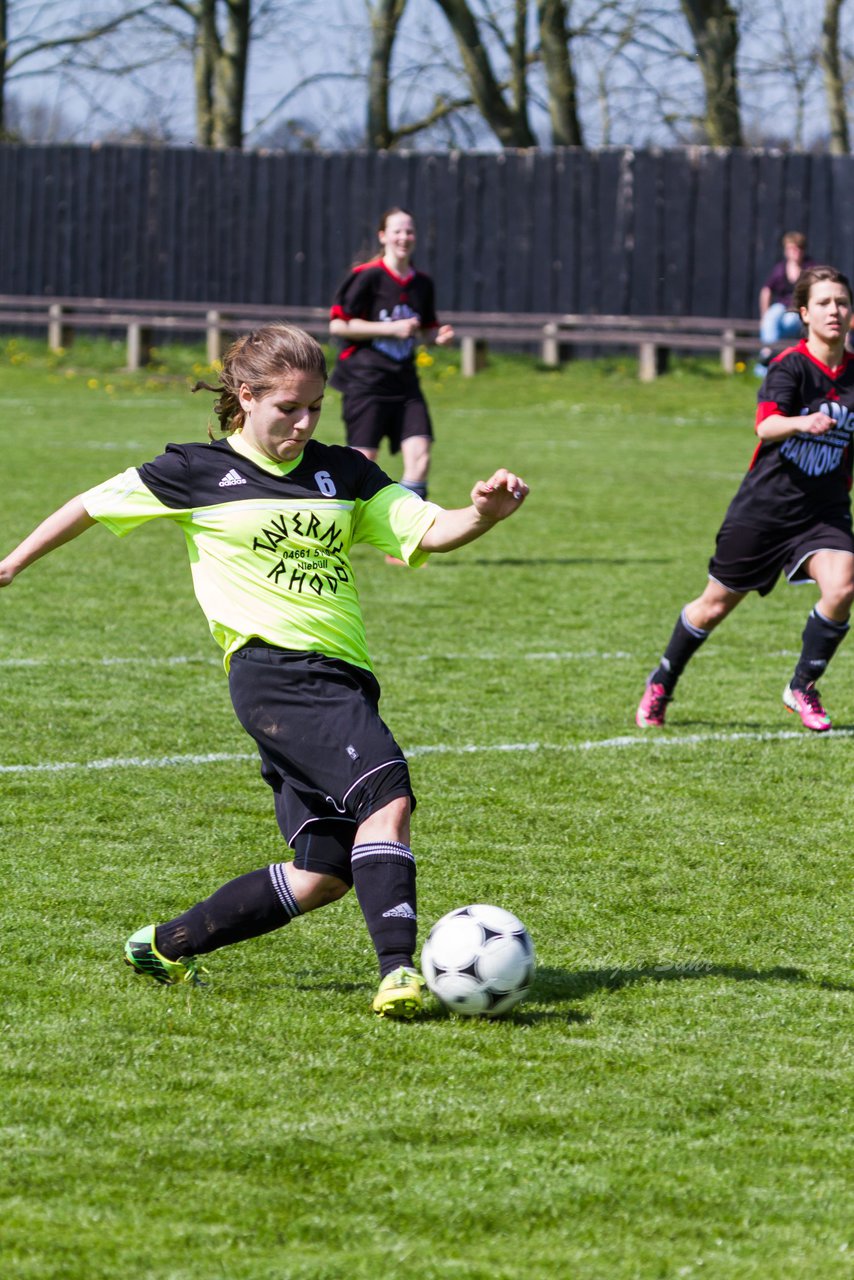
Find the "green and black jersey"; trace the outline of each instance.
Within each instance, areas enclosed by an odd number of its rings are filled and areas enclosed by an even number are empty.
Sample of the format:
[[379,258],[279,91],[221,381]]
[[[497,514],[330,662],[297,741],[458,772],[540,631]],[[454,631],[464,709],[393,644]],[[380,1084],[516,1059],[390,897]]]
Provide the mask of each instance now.
[[366,543],[417,566],[428,557],[418,546],[440,509],[414,496],[356,450],[310,441],[301,456],[293,462],[277,463],[250,447],[238,433],[215,443],[169,444],[164,454],[138,468],[131,468],[81,495],[88,514],[120,536],[153,519],[166,517],[181,526],[187,543],[195,593],[228,666],[231,654],[254,636],[287,650],[317,652],[370,670],[363,618],[349,555],[352,545]]

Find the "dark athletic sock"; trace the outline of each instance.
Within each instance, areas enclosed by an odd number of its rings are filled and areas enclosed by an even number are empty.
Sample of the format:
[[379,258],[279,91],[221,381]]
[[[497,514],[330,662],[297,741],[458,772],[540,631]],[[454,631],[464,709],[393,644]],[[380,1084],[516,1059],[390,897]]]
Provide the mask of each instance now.
[[400,966],[412,967],[417,933],[416,898],[416,862],[408,846],[396,841],[375,841],[355,845],[352,854],[352,866],[355,891],[376,951],[382,978]]
[[817,608],[813,608],[807,619],[802,636],[802,650],[791,683],[792,687],[802,690],[820,678],[849,629],[849,624],[836,622],[825,617]]
[[421,482],[409,481],[404,479],[399,483],[404,487],[426,501],[428,491],[426,482]]
[[660,663],[651,677],[649,682],[662,684],[667,694],[671,696],[679,678],[688,662],[710,633],[693,626],[688,622],[683,609],[673,631]]
[[166,959],[174,960],[182,957],[198,955],[278,929],[301,912],[291,890],[284,864],[278,863],[241,876],[227,883],[209,897],[171,921],[156,927],[155,941],[157,948]]

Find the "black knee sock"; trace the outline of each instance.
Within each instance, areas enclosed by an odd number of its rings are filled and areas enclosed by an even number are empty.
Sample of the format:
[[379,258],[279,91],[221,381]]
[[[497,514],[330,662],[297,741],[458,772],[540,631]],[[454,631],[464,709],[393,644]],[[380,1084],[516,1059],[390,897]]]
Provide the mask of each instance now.
[[688,662],[710,633],[693,626],[688,622],[683,609],[673,631],[660,663],[651,677],[651,682],[663,684],[667,695],[672,694],[679,678]]
[[814,607],[807,619],[802,636],[802,650],[791,683],[792,687],[802,690],[820,678],[849,629],[849,622],[839,623],[827,618]]
[[375,841],[356,844],[353,849],[352,864],[355,891],[377,954],[381,977],[401,966],[412,966],[417,933],[416,898],[416,873],[415,860],[408,846],[396,841]]
[[427,483],[423,482],[409,481],[403,478],[400,483],[404,487],[426,501],[428,492]]
[[279,863],[245,874],[227,883],[206,899],[171,921],[157,926],[155,940],[158,949],[168,960],[204,954],[224,946],[264,934],[286,925],[301,910],[291,890],[284,864]]

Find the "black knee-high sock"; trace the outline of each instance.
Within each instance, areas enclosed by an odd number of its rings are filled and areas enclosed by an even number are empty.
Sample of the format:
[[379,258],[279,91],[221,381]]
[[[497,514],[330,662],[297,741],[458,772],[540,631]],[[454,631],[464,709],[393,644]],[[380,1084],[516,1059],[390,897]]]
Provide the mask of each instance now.
[[412,966],[417,934],[416,895],[416,869],[415,860],[408,846],[396,841],[374,841],[354,845],[352,856],[352,867],[355,891],[377,954],[381,977],[401,966]]
[[157,926],[155,940],[158,949],[168,960],[204,954],[224,946],[267,933],[284,926],[301,911],[291,889],[284,864],[278,863],[241,876],[227,883],[207,898],[171,921]]
[[428,492],[427,483],[425,482],[410,481],[403,478],[400,482],[402,486],[423,499],[426,500]]
[[849,629],[849,622],[839,623],[825,617],[814,607],[808,616],[802,636],[802,649],[791,684],[795,688],[803,689],[817,681],[821,676]]
[[693,626],[687,619],[683,609],[673,631],[660,663],[649,680],[653,683],[659,683],[663,685],[667,694],[672,694],[679,678],[688,662],[710,633]]

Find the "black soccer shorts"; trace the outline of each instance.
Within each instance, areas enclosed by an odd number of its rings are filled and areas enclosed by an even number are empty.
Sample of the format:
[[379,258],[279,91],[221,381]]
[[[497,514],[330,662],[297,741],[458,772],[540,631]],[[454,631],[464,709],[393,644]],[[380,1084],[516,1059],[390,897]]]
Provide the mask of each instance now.
[[763,597],[772,591],[781,571],[792,584],[812,581],[804,569],[804,561],[819,550],[839,550],[854,553],[854,542],[850,520],[841,515],[838,520],[819,520],[794,529],[754,528],[739,522],[725,520],[717,536],[716,549],[709,562],[709,576],[729,590],[741,593],[755,591]]
[[369,671],[316,653],[291,652],[254,639],[232,655],[229,672],[230,695],[239,721],[256,742],[261,760],[261,775],[273,790],[277,823],[287,843],[296,851],[295,863],[303,869],[333,874],[351,884],[350,854],[359,823],[397,797],[409,797],[413,810],[416,803],[404,754],[378,713],[379,684]]
[[375,396],[358,391],[344,394],[342,410],[346,429],[347,443],[350,447],[365,449],[379,449],[383,439],[388,438],[390,453],[399,453],[402,440],[417,436],[433,439],[433,430],[428,408],[422,396],[418,394],[389,397]]

